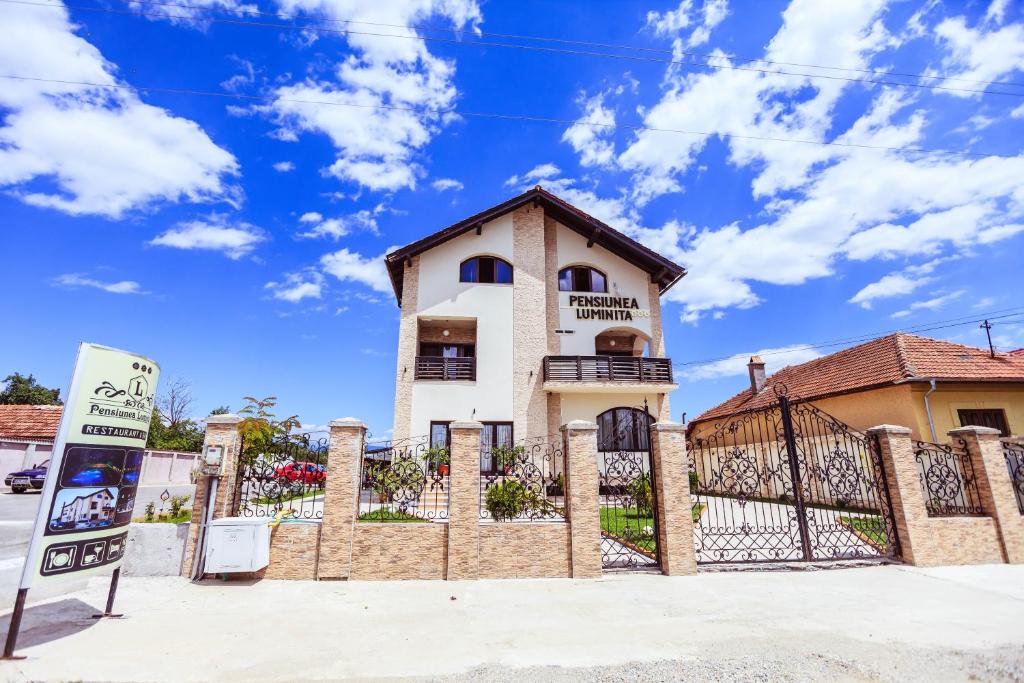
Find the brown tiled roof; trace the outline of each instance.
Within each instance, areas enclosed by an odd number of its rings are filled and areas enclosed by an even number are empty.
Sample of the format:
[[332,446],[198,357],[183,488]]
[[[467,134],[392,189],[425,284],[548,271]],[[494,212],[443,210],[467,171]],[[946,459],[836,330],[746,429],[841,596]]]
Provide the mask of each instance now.
[[692,423],[722,417],[738,411],[765,407],[775,400],[775,387],[783,384],[790,398],[808,400],[907,381],[936,379],[941,381],[1024,382],[1024,356],[999,353],[993,359],[988,351],[951,342],[903,333],[895,333],[796,366],[788,366],[768,377],[764,388],[755,395],[749,388],[693,419]]
[[63,406],[39,405],[0,405],[0,439],[53,441],[56,437]]

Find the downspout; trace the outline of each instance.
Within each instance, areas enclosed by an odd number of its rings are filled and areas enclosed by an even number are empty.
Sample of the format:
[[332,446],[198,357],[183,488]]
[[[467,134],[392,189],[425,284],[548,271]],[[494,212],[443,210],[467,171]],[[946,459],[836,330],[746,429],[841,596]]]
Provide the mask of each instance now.
[[929,395],[936,391],[936,381],[934,378],[929,380],[930,382],[930,390],[924,394],[924,403],[931,434],[932,443],[937,443],[937,436],[934,422],[929,400]]

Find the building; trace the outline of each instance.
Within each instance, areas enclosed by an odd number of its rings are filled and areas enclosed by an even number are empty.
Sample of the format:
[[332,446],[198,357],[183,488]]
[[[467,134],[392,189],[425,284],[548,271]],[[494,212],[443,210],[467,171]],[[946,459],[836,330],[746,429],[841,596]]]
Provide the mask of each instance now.
[[89,522],[98,523],[110,523],[115,512],[114,495],[109,489],[101,489],[89,495],[78,496],[63,505],[60,512],[59,521],[62,525],[69,525]]
[[42,405],[0,405],[0,479],[8,473],[30,468],[49,459],[62,412],[62,406]]
[[754,356],[748,365],[751,387],[693,419],[688,426],[690,433],[705,430],[732,413],[768,407],[775,401],[775,386],[784,385],[791,400],[808,401],[859,431],[881,424],[892,424],[910,427],[915,439],[936,442],[944,441],[948,430],[969,425],[997,428],[1005,436],[1024,434],[1024,355],[996,353],[960,344],[903,333],[896,333],[782,370],[766,378],[763,360]]
[[396,384],[394,440],[430,434],[431,445],[447,443],[449,422],[467,418],[485,423],[483,442],[494,445],[555,434],[564,423],[579,419],[599,422],[605,439],[629,416],[660,419],[669,417],[669,393],[677,387],[665,350],[659,297],[685,275],[685,269],[538,187],[388,254],[386,263],[401,312]]

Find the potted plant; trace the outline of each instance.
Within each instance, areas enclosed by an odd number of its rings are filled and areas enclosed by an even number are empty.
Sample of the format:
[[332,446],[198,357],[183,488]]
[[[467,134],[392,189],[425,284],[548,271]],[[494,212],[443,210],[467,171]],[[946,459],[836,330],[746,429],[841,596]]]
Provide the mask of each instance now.
[[496,468],[506,475],[510,473],[516,462],[525,452],[525,447],[521,445],[512,446],[508,445],[503,445],[492,447],[491,452]]
[[441,476],[448,476],[450,471],[450,455],[448,449],[443,447],[432,447],[426,450],[423,457],[427,464],[429,470],[434,470]]

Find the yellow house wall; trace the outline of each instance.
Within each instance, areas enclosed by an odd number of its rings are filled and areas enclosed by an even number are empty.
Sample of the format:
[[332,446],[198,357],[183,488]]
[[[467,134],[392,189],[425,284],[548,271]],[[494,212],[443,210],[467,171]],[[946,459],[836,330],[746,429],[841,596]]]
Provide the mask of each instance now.
[[[883,424],[903,426],[912,429],[915,440],[920,438],[922,423],[918,414],[914,409],[910,385],[896,385],[867,391],[820,399],[812,401],[814,405],[861,432],[869,428]],[[927,420],[924,419],[924,433],[927,434]]]
[[[1005,411],[1007,422],[1012,435],[1017,436],[1024,434],[1024,384],[975,383],[971,384],[959,384],[938,382],[936,391],[929,396],[938,442],[945,442],[948,431],[965,425],[960,424],[957,413],[958,409],[1001,409]],[[914,383],[913,388],[913,405],[919,421],[922,426],[920,437],[916,430],[913,438],[931,440],[924,403],[924,395],[930,387],[925,383],[920,384]]]

